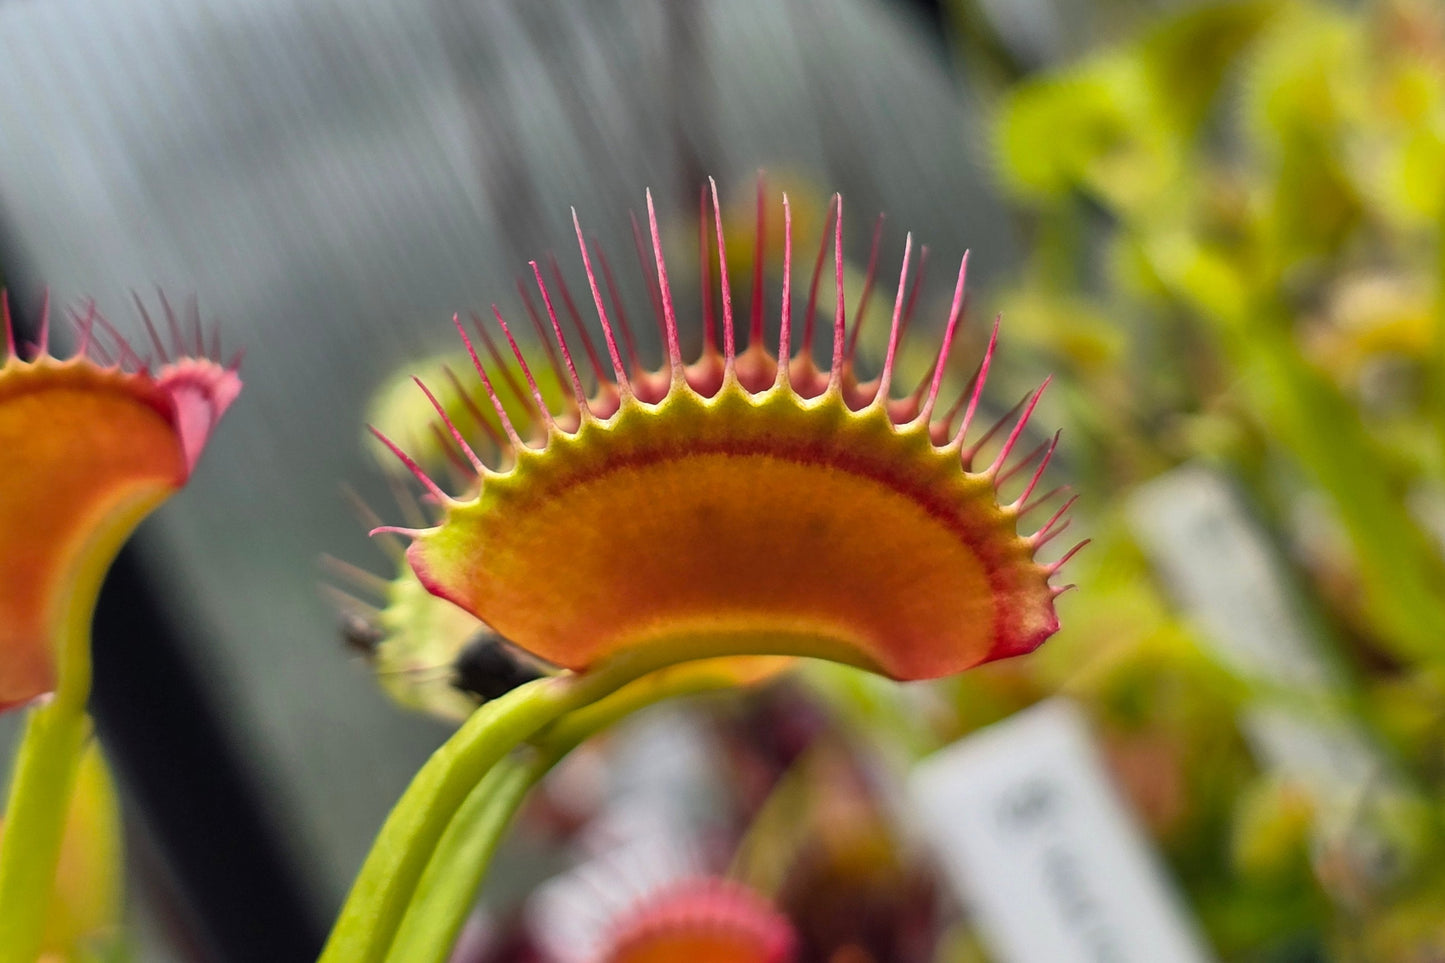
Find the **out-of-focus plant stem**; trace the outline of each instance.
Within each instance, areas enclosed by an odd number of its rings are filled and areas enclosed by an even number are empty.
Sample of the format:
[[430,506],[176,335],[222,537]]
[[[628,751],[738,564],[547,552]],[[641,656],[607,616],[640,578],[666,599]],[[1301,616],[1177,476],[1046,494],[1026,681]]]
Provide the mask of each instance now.
[[88,622],[90,605],[84,605],[84,619],[73,613],[64,626],[59,689],[46,704],[30,710],[15,763],[5,813],[5,837],[0,843],[0,963],[33,963],[40,952],[64,831],[82,751],[93,729],[85,708],[90,687]]
[[28,718],[16,762],[7,806],[5,838],[0,845],[0,963],[33,963],[39,953],[72,791],[82,749],[92,730],[82,702],[60,698],[33,711]]
[[39,955],[65,827],[82,751],[93,729],[86,710],[92,679],[90,627],[97,595],[111,561],[136,524],[169,493],[146,490],[118,508],[88,537],[54,604],[55,619],[52,643],[57,663],[57,688],[46,704],[31,710],[15,763],[5,813],[6,837],[0,845],[0,963],[32,963]]
[[674,661],[687,659],[689,654],[681,651],[670,658],[659,652],[646,657],[623,658],[580,675],[567,675],[536,680],[482,706],[422,767],[386,820],[357,877],[320,958],[320,963],[379,963],[385,958],[417,885],[449,823],[468,796],[501,759],[545,727],[573,711],[600,701],[625,685]]
[[445,963],[478,893],[498,844],[528,792],[563,758],[584,741],[635,712],[668,698],[736,687],[738,678],[728,672],[663,672],[656,681],[645,678],[597,702],[565,716],[532,741],[533,746],[501,762],[473,790],[446,829],[418,885],[386,959],[390,963]]

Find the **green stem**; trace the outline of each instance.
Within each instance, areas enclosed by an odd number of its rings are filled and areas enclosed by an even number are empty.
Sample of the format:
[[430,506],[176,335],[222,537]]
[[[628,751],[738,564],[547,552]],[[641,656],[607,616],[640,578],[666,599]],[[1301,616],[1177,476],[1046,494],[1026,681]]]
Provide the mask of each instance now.
[[56,601],[57,618],[52,643],[57,659],[57,687],[47,703],[30,710],[14,765],[4,816],[5,833],[0,845],[0,963],[33,963],[41,951],[59,856],[82,752],[93,730],[86,709],[91,686],[90,621],[103,575],[123,539],[149,505],[139,501],[125,511],[118,511],[108,524],[98,528],[67,581],[67,588]]
[[493,766],[519,744],[569,712],[597,701],[661,665],[657,657],[622,659],[582,675],[569,675],[537,680],[481,707],[423,766],[388,817],[362,867],[318,963],[379,963],[384,958],[426,865],[456,811]]
[[577,745],[634,712],[668,698],[737,686],[737,676],[714,664],[659,672],[560,719],[534,741],[535,754],[510,758],[498,764],[471,793],[448,826],[428,864],[386,958],[389,963],[444,963],[475,900],[498,844],[529,790]]
[[30,713],[17,757],[6,810],[4,839],[0,844],[0,963],[32,963],[40,953],[49,902],[81,751],[90,733],[89,720],[79,703],[58,699]]
[[474,901],[475,892],[506,830],[530,790],[557,761],[546,753],[511,757],[502,761],[477,785],[449,825],[428,864],[385,960],[444,963]]

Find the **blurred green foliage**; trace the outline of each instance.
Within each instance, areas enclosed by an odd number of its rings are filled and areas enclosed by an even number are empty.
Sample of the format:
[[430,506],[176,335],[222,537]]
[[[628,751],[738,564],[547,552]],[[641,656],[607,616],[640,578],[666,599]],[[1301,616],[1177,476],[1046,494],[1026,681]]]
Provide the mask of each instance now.
[[[990,157],[1031,252],[1022,273],[994,298],[1014,344],[1023,341],[1058,375],[1053,416],[1066,425],[1067,475],[1088,496],[1080,506],[1095,541],[1071,575],[1086,588],[1061,601],[1065,630],[1032,658],[988,666],[942,684],[951,709],[930,733],[941,744],[1057,691],[1073,695],[1090,708],[1116,776],[1166,855],[1222,960],[1432,961],[1445,955],[1445,400],[1445,7],[1430,0],[1379,0],[1359,4],[1231,0],[1144,19],[1128,39],[1042,71],[1009,78],[1012,63],[978,57],[1007,45],[979,41],[984,7],[964,4],[974,80],[991,90]],[[1371,741],[1397,786],[1363,785],[1342,818],[1308,787],[1258,759],[1237,721],[1252,707],[1277,696],[1226,666],[1137,546],[1125,509],[1134,488],[1184,463],[1203,464],[1235,482],[1265,536],[1323,659],[1343,669],[1334,708]],[[921,748],[915,713],[908,743]]]

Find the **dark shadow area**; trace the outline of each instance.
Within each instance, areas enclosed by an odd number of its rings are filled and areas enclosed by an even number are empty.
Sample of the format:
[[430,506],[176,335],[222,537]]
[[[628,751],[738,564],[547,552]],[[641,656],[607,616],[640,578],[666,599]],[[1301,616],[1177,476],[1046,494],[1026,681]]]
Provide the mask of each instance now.
[[94,637],[95,685],[91,702],[100,737],[132,800],[138,805],[180,889],[201,924],[215,959],[237,963],[309,961],[319,955],[324,929],[309,907],[300,876],[288,862],[269,811],[239,761],[239,755],[144,575],[138,551],[125,549],[111,568],[97,606]]

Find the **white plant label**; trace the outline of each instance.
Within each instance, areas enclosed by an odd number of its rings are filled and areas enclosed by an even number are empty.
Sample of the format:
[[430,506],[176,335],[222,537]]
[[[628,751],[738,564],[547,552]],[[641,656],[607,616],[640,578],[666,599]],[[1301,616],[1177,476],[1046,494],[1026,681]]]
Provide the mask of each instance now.
[[1201,639],[1222,663],[1258,688],[1259,695],[1241,712],[1240,727],[1260,763],[1309,790],[1321,808],[1319,829],[1327,834],[1361,832],[1361,805],[1369,800],[1388,800],[1404,791],[1392,769],[1358,725],[1338,707],[1339,674],[1326,659],[1283,574],[1283,566],[1234,485],[1213,470],[1185,465],[1150,482],[1132,495],[1129,505],[1136,535],[1186,613],[1201,629]]
[[1131,816],[1106,773],[1081,712],[1069,701],[1055,698],[972,735],[924,760],[914,770],[909,789],[938,859],[973,912],[981,932],[1000,963],[1203,963],[1213,959],[1147,840]]
[[1326,690],[1337,684],[1336,671],[1321,657],[1319,648],[1307,630],[1281,572],[1283,567],[1231,483],[1212,470],[1188,465],[1163,475],[1138,489],[1128,503],[1134,533],[1184,610],[1199,625],[1208,643],[1228,667],[1255,682],[1302,692]]

